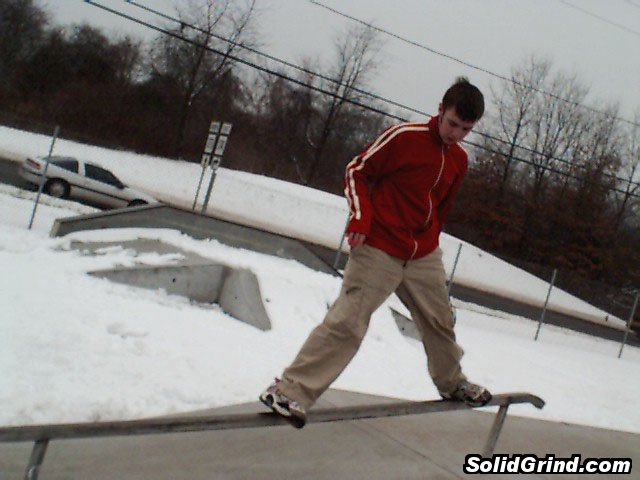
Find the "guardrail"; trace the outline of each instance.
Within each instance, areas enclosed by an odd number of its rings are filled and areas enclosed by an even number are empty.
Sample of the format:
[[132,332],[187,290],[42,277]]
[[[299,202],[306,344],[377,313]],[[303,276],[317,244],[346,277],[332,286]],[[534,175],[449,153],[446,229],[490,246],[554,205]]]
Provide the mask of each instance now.
[[[156,418],[128,421],[69,424],[36,425],[0,428],[0,443],[35,441],[24,478],[28,480],[36,480],[43,462],[48,444],[50,440],[105,437],[236,429],[268,427],[272,426],[289,425],[287,421],[271,412],[262,413],[234,414],[210,416],[186,416],[171,418]],[[403,402],[344,407],[336,407],[312,410],[308,413],[307,424],[422,414],[448,411],[467,410],[473,408],[461,402],[446,400],[437,401]],[[540,397],[527,393],[509,393],[494,396],[486,406],[498,406],[499,408],[483,450],[483,457],[490,457],[493,453],[510,405],[528,403],[540,409],[546,404]]]

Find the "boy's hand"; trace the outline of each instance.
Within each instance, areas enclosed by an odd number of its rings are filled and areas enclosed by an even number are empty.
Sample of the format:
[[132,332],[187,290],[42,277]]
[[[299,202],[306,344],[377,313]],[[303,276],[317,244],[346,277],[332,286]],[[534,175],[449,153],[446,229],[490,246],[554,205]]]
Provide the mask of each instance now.
[[366,239],[366,234],[354,232],[350,232],[346,234],[349,245],[352,249],[363,245]]

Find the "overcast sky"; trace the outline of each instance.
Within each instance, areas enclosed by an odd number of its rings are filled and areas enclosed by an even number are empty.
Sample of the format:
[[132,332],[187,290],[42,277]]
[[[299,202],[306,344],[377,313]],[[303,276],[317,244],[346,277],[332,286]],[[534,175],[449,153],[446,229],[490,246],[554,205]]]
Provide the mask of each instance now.
[[[576,74],[581,81],[591,88],[589,102],[620,102],[620,115],[630,120],[640,109],[640,0],[384,0],[318,0],[327,5],[448,55],[498,74],[508,76],[511,68],[532,53],[552,60],[556,68]],[[500,82],[492,76],[382,34],[384,66],[371,86],[377,94],[428,112],[435,112],[443,92],[457,75],[466,75],[490,97],[489,87],[500,88]],[[298,63],[305,55],[327,60],[331,57],[334,36],[351,22],[305,0],[257,0],[261,10],[259,25],[263,40],[262,51]],[[44,3],[62,24],[86,22],[106,28],[111,34],[125,33],[148,39],[156,33],[79,0],[50,0]],[[176,2],[172,0],[137,0],[141,3],[174,15]],[[140,10],[127,5],[123,0],[102,0],[102,4],[143,17]]]

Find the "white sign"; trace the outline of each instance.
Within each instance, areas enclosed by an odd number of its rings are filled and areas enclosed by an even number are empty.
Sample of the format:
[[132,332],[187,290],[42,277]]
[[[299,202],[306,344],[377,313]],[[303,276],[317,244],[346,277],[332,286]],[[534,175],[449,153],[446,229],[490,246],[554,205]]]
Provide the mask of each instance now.
[[229,135],[232,128],[232,124],[230,123],[224,123],[222,127],[221,132],[224,135]]
[[218,156],[222,156],[223,153],[227,142],[228,137],[226,136],[221,135],[216,146],[216,148],[214,154]]
[[207,139],[207,142],[205,148],[205,153],[207,154],[211,154],[214,148],[216,140],[217,135],[213,133],[210,133]]

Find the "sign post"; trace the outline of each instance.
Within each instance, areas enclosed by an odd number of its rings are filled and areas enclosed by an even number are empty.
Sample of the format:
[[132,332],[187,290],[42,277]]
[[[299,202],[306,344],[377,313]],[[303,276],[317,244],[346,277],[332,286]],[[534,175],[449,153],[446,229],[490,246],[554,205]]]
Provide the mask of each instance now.
[[207,140],[201,162],[202,170],[192,208],[194,212],[205,175],[206,170],[209,166],[212,171],[209,183],[200,214],[204,214],[208,205],[216,175],[216,171],[220,165],[223,153],[225,149],[232,127],[231,123],[223,123],[215,120],[211,123]]

